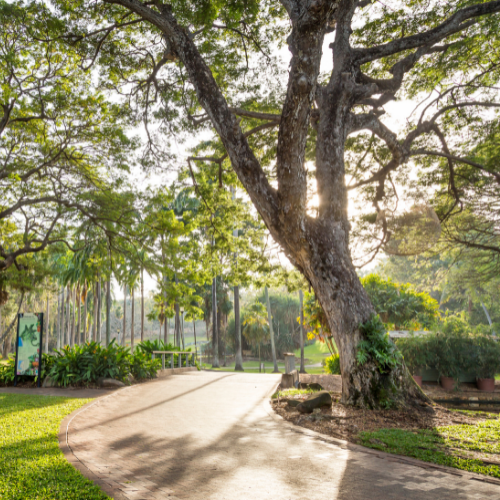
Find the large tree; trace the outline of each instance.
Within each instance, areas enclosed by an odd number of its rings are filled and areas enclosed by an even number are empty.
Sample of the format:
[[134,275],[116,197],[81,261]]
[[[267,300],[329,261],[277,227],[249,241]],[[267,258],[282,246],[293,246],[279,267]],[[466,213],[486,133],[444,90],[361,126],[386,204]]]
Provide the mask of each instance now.
[[[220,156],[197,159],[197,168],[202,169],[205,161],[218,161],[222,171],[228,160],[268,228],[292,263],[301,271],[312,286],[322,306],[340,353],[344,402],[369,407],[406,403],[424,397],[413,383],[404,365],[394,360],[382,366],[369,354],[361,365],[356,356],[361,340],[365,348],[380,330],[370,318],[375,312],[356,274],[349,247],[348,182],[381,212],[394,195],[385,191],[399,171],[408,173],[412,158],[446,158],[450,190],[453,194],[455,165],[468,159],[454,148],[453,116],[473,109],[496,108],[490,91],[498,79],[498,15],[500,2],[395,0],[381,4],[363,0],[322,0],[172,1],[106,0],[94,2],[58,0],[59,14],[75,22],[67,38],[80,43],[82,57],[104,68],[108,87],[130,94],[129,104],[142,111],[152,145],[155,133],[177,133],[179,128],[209,123],[218,134],[224,151]],[[438,90],[403,134],[391,130],[382,118],[384,104],[403,96],[417,97]],[[268,90],[267,83],[273,79],[274,55],[270,47],[286,43],[291,53],[286,92]],[[307,211],[308,173],[316,180],[319,202],[315,216]],[[334,67],[325,74],[320,73],[325,37],[331,40],[329,58]],[[266,144],[255,145],[259,134],[275,130]],[[384,224],[378,248],[388,239]],[[155,117],[163,124],[154,129],[149,126]],[[474,83],[468,89],[455,82]],[[314,159],[314,165],[306,165],[306,159]],[[160,154],[150,145],[149,153]]]

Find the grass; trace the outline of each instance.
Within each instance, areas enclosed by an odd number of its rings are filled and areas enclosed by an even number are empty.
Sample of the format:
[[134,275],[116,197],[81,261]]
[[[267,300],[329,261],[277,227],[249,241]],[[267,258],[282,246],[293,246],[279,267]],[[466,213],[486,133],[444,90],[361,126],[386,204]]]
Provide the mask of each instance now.
[[500,478],[500,469],[498,465],[493,465],[482,462],[490,460],[498,462],[500,453],[500,421],[497,415],[490,415],[492,419],[472,425],[456,425],[426,430],[411,431],[398,429],[383,429],[373,432],[363,432],[358,435],[362,445],[391,453],[413,457],[427,462],[454,467],[459,469]]
[[318,391],[316,391],[312,389],[287,389],[282,391],[278,391],[272,395],[272,399],[276,399],[279,397],[281,398],[292,397],[296,395],[304,395],[311,394]]
[[67,462],[58,446],[57,432],[63,418],[90,400],[58,397],[11,394],[0,394],[0,499],[5,500],[23,500],[27,499],[48,500],[104,500],[110,498]]
[[[307,360],[306,364],[315,364],[319,363],[327,357],[331,355],[326,344],[317,341],[313,344],[304,347],[304,355]],[[300,358],[300,348],[294,351],[295,356]]]

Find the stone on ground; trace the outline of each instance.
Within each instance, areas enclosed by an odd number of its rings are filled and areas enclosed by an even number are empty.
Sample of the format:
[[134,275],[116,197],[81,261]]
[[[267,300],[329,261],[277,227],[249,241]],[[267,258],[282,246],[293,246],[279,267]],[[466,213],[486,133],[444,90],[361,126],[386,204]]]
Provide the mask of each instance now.
[[332,406],[332,399],[330,394],[326,391],[321,391],[310,395],[307,399],[297,406],[297,410],[302,413],[312,413],[315,408],[320,408],[324,406]]
[[104,378],[103,379],[102,377],[98,379],[97,383],[99,387],[108,388],[113,388],[124,387],[125,385],[124,383],[116,379]]

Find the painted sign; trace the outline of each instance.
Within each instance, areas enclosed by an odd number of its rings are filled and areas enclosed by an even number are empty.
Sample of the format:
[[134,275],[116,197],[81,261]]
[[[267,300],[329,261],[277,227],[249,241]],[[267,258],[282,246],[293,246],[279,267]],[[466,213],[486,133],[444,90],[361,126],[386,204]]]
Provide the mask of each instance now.
[[22,375],[37,376],[41,367],[42,338],[43,326],[43,313],[33,314],[25,313],[18,316],[18,324],[16,348],[16,377]]

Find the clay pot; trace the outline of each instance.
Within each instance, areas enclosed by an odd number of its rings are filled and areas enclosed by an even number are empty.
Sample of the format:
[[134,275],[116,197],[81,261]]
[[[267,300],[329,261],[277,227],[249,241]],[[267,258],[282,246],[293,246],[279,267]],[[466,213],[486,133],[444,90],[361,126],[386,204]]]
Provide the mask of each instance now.
[[495,388],[495,379],[493,378],[477,378],[477,388],[481,391],[489,392],[493,392]]
[[451,391],[454,390],[455,386],[455,379],[451,377],[446,377],[442,376],[440,379],[440,383],[443,389],[447,391]]
[[422,381],[423,383],[422,376],[417,375],[413,375],[413,378],[420,388],[421,386],[422,388]]

